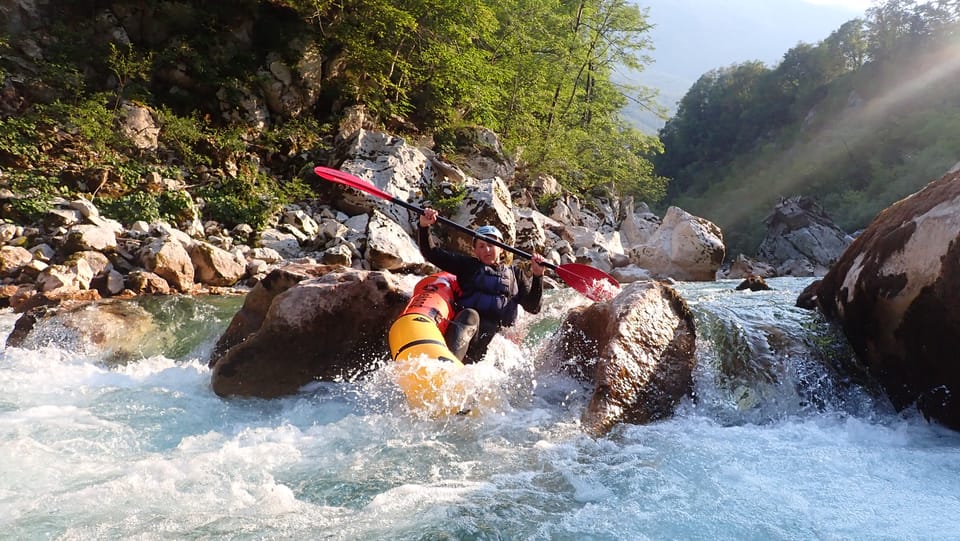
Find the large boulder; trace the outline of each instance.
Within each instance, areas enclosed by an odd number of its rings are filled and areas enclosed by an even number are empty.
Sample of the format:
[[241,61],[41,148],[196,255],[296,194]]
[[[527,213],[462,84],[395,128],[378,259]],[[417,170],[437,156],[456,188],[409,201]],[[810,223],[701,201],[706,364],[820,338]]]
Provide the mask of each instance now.
[[410,292],[401,279],[392,273],[340,269],[315,277],[307,277],[310,273],[323,272],[330,268],[312,270],[300,268],[301,280],[295,273],[267,276],[265,289],[251,295],[215,348],[215,357],[211,359],[213,390],[220,396],[254,396],[267,398],[292,394],[312,380],[345,381],[370,370],[389,357],[386,342],[387,329],[409,301]]
[[438,131],[434,136],[438,147],[451,149],[457,154],[467,175],[480,179],[488,179],[496,177],[505,178],[513,178],[516,168],[515,162],[506,155],[496,134],[487,128],[476,126],[462,126]]
[[641,204],[637,209],[633,209],[633,201],[632,197],[628,197],[625,201],[624,217],[620,224],[618,229],[621,235],[623,246],[628,249],[634,246],[641,246],[647,243],[662,223],[661,219],[649,210],[645,204]]
[[182,292],[188,292],[194,287],[195,269],[187,249],[179,242],[169,237],[164,238],[154,238],[144,245],[139,253],[139,261],[147,271],[151,272],[161,277],[178,290]]
[[933,182],[919,192],[894,204],[879,215],[851,245],[823,279],[816,294],[817,302],[823,313],[840,324],[856,354],[883,387],[894,405],[901,410],[916,403],[925,415],[955,429],[960,429],[960,366],[957,361],[960,348],[960,173],[951,173]]
[[[421,202],[422,185],[424,178],[433,178],[432,165],[421,150],[406,143],[404,139],[383,133],[358,129],[343,148],[343,154],[350,157],[338,168],[371,184],[398,199],[416,204]],[[333,191],[335,207],[349,215],[370,214],[375,208],[400,225],[412,236],[416,231],[408,211],[401,206],[334,183],[327,183]]]
[[[515,243],[517,235],[516,226],[516,218],[509,189],[506,183],[500,177],[480,180],[470,180],[466,185],[467,195],[455,214],[451,219],[456,222],[472,229],[488,224],[496,226],[504,236],[504,242],[511,245]],[[450,241],[447,247],[467,253],[472,253],[473,237],[454,230],[442,232],[449,235]]]
[[149,108],[134,102],[124,101],[120,107],[121,118],[120,131],[135,148],[147,151],[153,151],[157,150],[160,129]]
[[207,242],[196,242],[189,248],[189,255],[195,270],[195,279],[201,283],[213,286],[231,286],[237,283],[246,273],[245,265],[241,264],[232,254]]
[[375,211],[369,221],[365,257],[371,269],[396,271],[415,266],[422,265],[425,261],[414,239],[404,231],[402,227],[378,211]]
[[765,219],[766,233],[758,249],[758,257],[774,266],[780,275],[823,276],[829,268],[843,253],[853,240],[851,236],[841,230],[814,199],[809,197],[794,197],[780,201],[771,214]]
[[563,322],[554,344],[560,366],[577,367],[577,374],[596,385],[582,419],[585,429],[595,435],[605,434],[617,423],[647,423],[670,416],[681,399],[692,390],[692,373],[696,364],[695,349],[696,332],[693,315],[677,291],[662,283],[646,281],[627,284],[620,294],[610,301],[598,303],[571,312]]
[[677,207],[670,207],[660,225],[644,244],[631,247],[628,254],[633,263],[650,271],[651,275],[660,278],[669,278],[686,281],[714,281],[725,256],[725,248],[720,228],[707,220],[690,214]]

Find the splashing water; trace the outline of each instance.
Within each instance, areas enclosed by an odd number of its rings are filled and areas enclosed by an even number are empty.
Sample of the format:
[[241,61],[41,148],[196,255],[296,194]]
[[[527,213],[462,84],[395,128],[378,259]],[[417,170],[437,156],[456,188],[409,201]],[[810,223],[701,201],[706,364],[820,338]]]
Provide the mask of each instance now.
[[[359,380],[342,383],[317,382],[284,399],[222,399],[211,393],[204,353],[227,325],[231,310],[180,309],[166,329],[190,342],[112,368],[97,357],[48,344],[37,349],[6,348],[0,354],[0,530],[8,539],[417,539],[625,540],[629,539],[951,539],[960,531],[960,437],[908,413],[897,415],[870,388],[844,380],[824,358],[825,326],[815,315],[792,307],[797,294],[809,281],[774,278],[770,292],[733,292],[733,283],[677,284],[698,319],[696,394],[672,419],[646,426],[622,425],[602,439],[584,436],[578,420],[591,391],[586,385],[555,372],[546,346],[567,309],[586,301],[574,291],[550,292],[538,317],[526,315],[511,338],[497,337],[484,361],[454,375],[463,388],[494,397],[492,408],[477,416],[428,416],[408,407],[389,365]],[[0,311],[0,329],[6,337],[17,316]]]
[[618,285],[607,280],[593,280],[587,288],[586,292],[584,293],[588,298],[597,300],[598,301],[607,301],[611,300],[621,292],[621,288]]

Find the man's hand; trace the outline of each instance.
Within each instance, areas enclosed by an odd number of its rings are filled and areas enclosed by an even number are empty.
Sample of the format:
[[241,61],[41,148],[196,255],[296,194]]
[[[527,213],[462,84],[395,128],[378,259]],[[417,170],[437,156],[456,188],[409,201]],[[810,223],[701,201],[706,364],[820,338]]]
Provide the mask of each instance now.
[[429,227],[436,223],[438,214],[436,210],[428,207],[424,209],[424,212],[420,215],[419,219],[419,223],[420,227]]
[[531,269],[532,273],[536,276],[543,276],[545,269],[543,265],[545,258],[540,254],[534,253],[531,258]]

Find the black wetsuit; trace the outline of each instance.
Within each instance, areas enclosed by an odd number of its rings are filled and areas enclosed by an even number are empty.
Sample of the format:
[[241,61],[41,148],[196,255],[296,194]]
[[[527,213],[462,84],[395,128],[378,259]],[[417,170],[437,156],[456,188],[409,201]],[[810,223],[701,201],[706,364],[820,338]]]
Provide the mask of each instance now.
[[[464,295],[455,301],[456,309],[474,308],[480,316],[479,328],[470,343],[464,362],[469,363],[481,360],[492,338],[502,327],[514,325],[517,315],[517,307],[533,314],[540,312],[543,290],[542,277],[535,275],[529,278],[515,267],[500,264],[495,267],[487,266],[474,256],[436,248],[431,244],[429,228],[419,227],[418,232],[419,247],[426,260],[440,268],[455,275]],[[492,276],[502,276],[503,287],[500,295],[491,292]],[[483,299],[487,295],[501,298],[493,299]],[[461,300],[466,302],[469,306],[461,304]]]

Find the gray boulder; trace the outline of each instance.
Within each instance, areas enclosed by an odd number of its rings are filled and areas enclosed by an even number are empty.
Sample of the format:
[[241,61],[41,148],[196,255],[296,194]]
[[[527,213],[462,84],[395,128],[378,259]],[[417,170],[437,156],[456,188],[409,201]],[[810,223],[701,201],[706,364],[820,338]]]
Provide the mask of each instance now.
[[780,202],[765,220],[767,231],[758,249],[758,257],[777,268],[779,275],[812,276],[823,276],[829,268],[843,253],[852,241],[852,237],[837,227],[816,201],[809,197],[793,197]]

